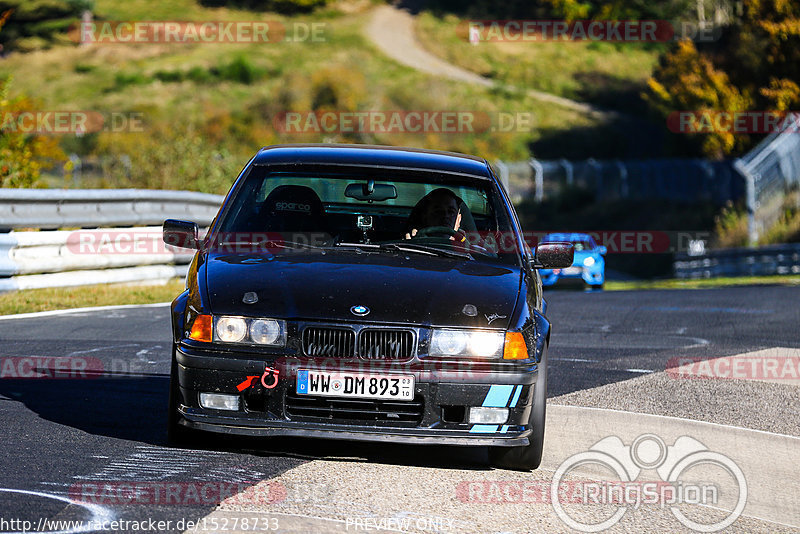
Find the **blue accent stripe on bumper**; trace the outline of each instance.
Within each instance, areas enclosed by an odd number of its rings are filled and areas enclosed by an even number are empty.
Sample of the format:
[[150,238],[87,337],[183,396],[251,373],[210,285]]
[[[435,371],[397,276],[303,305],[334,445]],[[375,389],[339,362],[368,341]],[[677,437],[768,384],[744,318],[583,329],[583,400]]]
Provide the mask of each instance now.
[[498,429],[498,425],[481,425],[473,425],[469,432],[472,433],[496,433]]
[[482,406],[487,407],[506,407],[512,392],[515,386],[511,385],[492,385],[483,402]]

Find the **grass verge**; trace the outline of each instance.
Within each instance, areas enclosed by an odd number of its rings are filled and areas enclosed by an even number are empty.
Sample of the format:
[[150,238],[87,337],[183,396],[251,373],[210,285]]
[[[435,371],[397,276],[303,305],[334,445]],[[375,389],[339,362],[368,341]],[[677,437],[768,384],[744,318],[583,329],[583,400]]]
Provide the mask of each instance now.
[[24,290],[0,294],[0,315],[9,315],[52,310],[112,305],[137,304],[147,304],[172,301],[184,288],[184,280],[175,280],[163,285],[153,285],[139,286],[116,284]]
[[416,27],[417,36],[426,49],[448,61],[473,72],[513,86],[540,90],[569,98],[588,101],[596,104],[630,113],[633,100],[637,99],[658,60],[659,53],[665,46],[655,43],[616,43],[592,41],[561,42],[531,41],[482,42],[476,46],[469,44],[467,24],[454,15],[437,16],[425,11],[418,17]]
[[776,276],[760,276],[726,277],[707,279],[693,279],[689,280],[681,279],[650,280],[640,281],[607,281],[603,287],[608,291],[662,289],[701,289],[758,285],[800,285],[800,275],[778,275]]

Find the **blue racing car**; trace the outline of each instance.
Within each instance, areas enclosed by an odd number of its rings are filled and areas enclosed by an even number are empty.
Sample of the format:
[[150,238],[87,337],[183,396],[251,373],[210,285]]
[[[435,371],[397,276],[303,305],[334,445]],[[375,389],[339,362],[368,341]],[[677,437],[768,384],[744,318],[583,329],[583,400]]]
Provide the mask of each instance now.
[[582,281],[588,287],[595,289],[601,289],[604,283],[605,273],[605,265],[604,256],[607,252],[606,247],[597,245],[590,235],[582,233],[553,233],[545,236],[541,242],[569,242],[574,244],[574,261],[572,266],[561,269],[539,269],[543,286],[553,286],[560,278],[574,281]]

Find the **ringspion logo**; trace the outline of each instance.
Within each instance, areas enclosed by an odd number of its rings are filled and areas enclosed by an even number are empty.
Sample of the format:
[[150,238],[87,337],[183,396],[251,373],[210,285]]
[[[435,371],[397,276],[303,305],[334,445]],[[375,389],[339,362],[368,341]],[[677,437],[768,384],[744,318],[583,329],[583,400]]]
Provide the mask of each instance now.
[[[558,517],[569,527],[580,532],[599,532],[615,526],[630,508],[637,508],[642,505],[656,505],[668,509],[683,526],[699,532],[717,532],[733,524],[743,512],[747,498],[747,484],[744,473],[732,459],[720,453],[709,450],[703,443],[689,436],[679,436],[671,446],[658,436],[644,433],[627,446],[618,436],[609,436],[592,445],[587,451],[576,454],[564,461],[555,471],[550,488],[550,501]],[[600,470],[610,474],[610,479],[580,484],[580,494],[573,494],[564,499],[562,488],[566,477],[585,469]],[[706,523],[697,521],[686,515],[682,509],[683,505],[697,505],[717,508],[723,515],[718,521]],[[639,480],[641,472],[654,470],[661,480]]]

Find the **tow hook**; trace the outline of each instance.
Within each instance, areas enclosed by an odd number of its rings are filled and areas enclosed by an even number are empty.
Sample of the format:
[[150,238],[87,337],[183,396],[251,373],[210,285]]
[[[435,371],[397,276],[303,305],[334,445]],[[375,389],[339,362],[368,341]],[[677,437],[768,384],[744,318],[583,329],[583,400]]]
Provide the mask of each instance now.
[[[266,367],[264,373],[261,378],[261,382],[263,386],[267,389],[272,389],[276,387],[278,382],[280,370],[269,367]],[[273,376],[274,380],[269,386],[266,381],[269,376]]]

